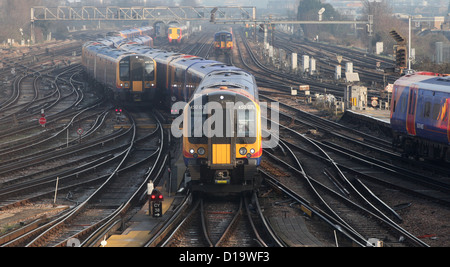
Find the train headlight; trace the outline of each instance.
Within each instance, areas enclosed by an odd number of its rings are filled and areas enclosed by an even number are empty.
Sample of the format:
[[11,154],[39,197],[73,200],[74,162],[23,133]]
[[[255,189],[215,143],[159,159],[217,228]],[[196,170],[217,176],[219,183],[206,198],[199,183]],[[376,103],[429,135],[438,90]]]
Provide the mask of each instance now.
[[192,147],[189,151],[190,154],[194,154],[195,152],[195,151]]
[[239,153],[242,155],[246,155],[247,151],[248,150],[244,147],[243,147],[239,149]]
[[253,154],[255,153],[255,149],[251,148],[253,149],[250,149],[250,153]]
[[200,147],[197,152],[198,152],[199,155],[204,155],[206,151],[205,150],[204,148]]

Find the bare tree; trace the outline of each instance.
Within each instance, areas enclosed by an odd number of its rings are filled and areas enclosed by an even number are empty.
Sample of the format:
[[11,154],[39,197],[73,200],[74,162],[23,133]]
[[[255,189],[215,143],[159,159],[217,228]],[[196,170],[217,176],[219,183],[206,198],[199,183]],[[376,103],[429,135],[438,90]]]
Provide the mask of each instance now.
[[387,0],[362,0],[363,6],[363,13],[365,16],[372,15],[373,19],[372,37],[369,39],[368,30],[362,36],[367,43],[370,40],[372,45],[374,46],[376,42],[383,42],[388,52],[392,52],[395,42],[389,34],[390,30],[395,30],[403,36],[407,37],[408,29],[407,27],[408,25],[401,21],[395,18],[392,13],[392,8]]

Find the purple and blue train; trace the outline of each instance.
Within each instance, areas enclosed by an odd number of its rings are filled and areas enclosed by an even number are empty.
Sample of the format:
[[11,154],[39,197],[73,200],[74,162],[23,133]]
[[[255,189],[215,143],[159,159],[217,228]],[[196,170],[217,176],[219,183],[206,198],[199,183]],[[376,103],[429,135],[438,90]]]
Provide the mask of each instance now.
[[450,119],[449,115],[450,103],[450,76],[427,72],[418,72],[403,76],[394,83],[391,105],[391,125],[393,133],[393,144],[395,149],[402,152],[406,155],[416,158],[420,158],[450,162]]

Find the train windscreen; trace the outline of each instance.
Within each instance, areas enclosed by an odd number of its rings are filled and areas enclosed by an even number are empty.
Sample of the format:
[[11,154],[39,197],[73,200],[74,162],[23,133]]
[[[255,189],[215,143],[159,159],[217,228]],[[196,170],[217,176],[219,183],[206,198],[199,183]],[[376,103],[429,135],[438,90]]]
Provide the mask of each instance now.
[[146,59],[145,62],[145,67],[144,80],[146,81],[150,81],[154,80],[155,76],[155,70],[153,62],[151,59]]
[[128,56],[120,61],[119,68],[119,73],[121,82],[122,81],[129,81],[130,79],[130,59]]
[[191,102],[190,108],[188,113],[190,118],[188,129],[190,129],[189,142],[196,144],[207,144],[207,136],[213,136],[215,143],[220,144],[226,144],[230,143],[230,137],[236,138],[236,143],[241,144],[251,144],[256,142],[257,132],[257,112],[255,104],[244,97],[224,95],[216,99],[216,96],[202,97],[203,102],[196,103],[196,101]]

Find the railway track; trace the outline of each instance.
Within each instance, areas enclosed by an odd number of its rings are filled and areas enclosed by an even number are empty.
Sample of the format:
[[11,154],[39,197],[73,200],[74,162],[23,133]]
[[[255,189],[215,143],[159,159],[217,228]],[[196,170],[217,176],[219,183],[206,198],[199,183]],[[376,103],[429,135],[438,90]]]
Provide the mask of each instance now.
[[[285,125],[293,124],[297,126],[301,124],[306,129],[305,133],[314,128],[318,134],[309,135],[323,143],[317,143],[322,149],[327,151],[332,157],[331,161],[335,161],[338,166],[343,169],[346,174],[356,178],[351,179],[359,189],[365,194],[367,199],[381,205],[380,209],[384,210],[390,216],[394,216],[395,220],[402,221],[395,214],[393,206],[397,207],[396,201],[382,204],[376,198],[382,188],[388,188],[388,190],[399,190],[408,194],[412,199],[416,197],[430,199],[445,204],[447,200],[446,193],[446,183],[442,184],[442,178],[435,178],[430,180],[429,173],[433,173],[434,176],[439,173],[438,177],[448,177],[446,171],[438,166],[433,164],[426,164],[413,167],[418,170],[408,171],[412,166],[411,161],[403,158],[396,153],[392,153],[389,139],[385,137],[378,138],[350,129],[346,128],[347,134],[341,134],[342,126],[332,122],[328,122],[318,121],[318,117],[302,112],[292,111],[292,101],[281,100],[277,98],[276,102],[284,102],[289,102],[283,109],[289,110],[287,116],[287,121]],[[266,85],[261,82],[260,86],[276,88],[280,95],[289,90],[288,86],[281,84],[281,86],[275,85],[271,82]],[[355,163],[348,165],[349,159],[358,160],[366,165],[363,166]],[[375,189],[377,193],[367,191],[367,187]],[[428,186],[423,185],[424,181],[430,181]],[[246,62],[247,67],[250,68],[252,63]],[[260,92],[262,100],[264,98],[264,92]],[[375,155],[380,158],[378,161],[374,160]],[[416,180],[412,180],[411,177],[421,177]],[[350,146],[348,142],[356,142]],[[342,151],[344,147],[350,147],[344,151]],[[354,149],[357,147],[365,147],[362,149]],[[246,61],[241,57],[241,62]],[[399,177],[404,177],[401,182]],[[340,153],[340,159],[336,156]],[[396,168],[399,166],[403,166],[403,168]],[[378,171],[372,169],[377,167]],[[433,169],[441,171],[430,171]],[[245,54],[241,50],[240,54]],[[344,159],[341,157],[345,153]],[[432,198],[433,194],[437,198]],[[308,158],[303,161],[311,160]],[[297,136],[292,139],[298,139]],[[279,104],[283,107],[283,103]],[[356,150],[360,152],[352,152]]]
[[[334,221],[328,228],[333,228],[333,223],[337,225],[335,220],[341,221],[340,217],[346,215],[349,222],[333,230],[344,233],[346,239],[361,246],[372,245],[367,243],[370,237],[376,237],[388,246],[430,246],[397,224],[404,222],[404,212],[399,207],[411,207],[411,205],[398,205],[390,199],[386,203],[383,197],[379,197],[381,190],[399,190],[410,197],[405,198],[413,199],[418,196],[422,198],[428,198],[434,195],[439,198],[432,199],[445,203],[445,192],[438,195],[439,189],[433,193],[428,186],[418,187],[417,182],[411,181],[412,172],[406,172],[409,161],[401,158],[398,154],[392,152],[389,139],[382,137],[376,137],[329,121],[325,121],[315,116],[297,111],[290,110],[291,102],[285,106],[287,120],[284,124],[301,129],[306,132],[314,129],[315,134],[308,134],[314,138],[307,141],[312,147],[298,149],[296,144],[285,144],[297,154],[302,154],[301,163],[308,163],[308,169],[320,177],[322,177],[316,186],[332,195],[325,201],[329,206],[338,207],[333,215],[323,215],[323,221]],[[279,91],[278,95],[289,95],[291,82],[285,83],[289,78],[287,74],[281,74],[270,70],[270,74],[256,70],[256,66],[260,67],[256,60],[248,61],[252,56],[244,56],[249,53],[250,45],[244,51],[238,42],[236,46],[240,52],[240,60],[237,64],[242,64],[257,76],[260,87],[270,87]],[[281,161],[278,157],[269,165],[274,166],[271,170],[276,175],[281,176],[295,165],[293,160],[288,166],[277,166],[274,162]],[[305,199],[305,203],[317,207],[320,197],[310,195],[310,200]],[[405,166],[404,170],[399,169],[388,176],[385,174],[392,170],[394,165],[399,165],[400,161]],[[398,179],[402,172],[409,185],[402,184]],[[346,198],[361,199],[365,202],[348,203]],[[280,136],[295,140],[302,138],[298,136],[289,138],[290,134],[284,133]],[[361,217],[352,218],[354,211],[358,209]],[[303,176],[302,171],[296,170],[292,176]],[[272,79],[271,75],[287,77],[284,79]],[[291,189],[300,185],[293,185],[299,181],[289,182]],[[331,166],[319,168],[322,164],[331,164]],[[427,196],[418,194],[430,190]],[[265,154],[269,155],[273,151],[267,150]],[[342,206],[347,206],[346,210],[338,208]],[[384,169],[374,170],[382,165]],[[311,152],[314,148],[321,152]],[[264,92],[261,92],[261,98],[264,99]],[[285,154],[289,148],[283,148]],[[424,179],[427,175],[422,175],[420,179]],[[381,158],[376,162],[375,156]],[[326,209],[322,207],[328,213],[331,208]],[[329,156],[318,155],[324,153]],[[374,221],[368,218],[377,218]],[[340,169],[336,173],[335,168]],[[385,228],[379,226],[390,226]]]
[[182,247],[260,247],[285,246],[272,230],[266,221],[259,205],[258,200],[255,195],[251,199],[247,196],[220,198],[215,198],[201,197],[195,198],[194,203],[184,210],[184,212],[177,213],[162,229],[146,246],[158,246],[169,247],[171,246]]
[[[408,246],[408,244],[399,241],[407,236],[410,246],[427,246],[427,245],[405,230],[400,227],[377,207],[380,203],[385,206],[381,201],[374,204],[373,200],[367,199],[367,193],[359,190],[355,187],[340,169],[329,160],[325,162],[325,167],[323,161],[314,161],[309,157],[305,158],[303,154],[299,154],[286,146],[284,151],[290,154],[293,159],[294,163],[288,163],[280,157],[267,152],[267,156],[282,166],[283,170],[292,174],[276,178],[285,184],[289,178],[288,184],[301,183],[305,186],[292,186],[297,193],[313,203],[332,217],[339,221],[344,232],[351,235],[361,246],[372,246],[377,245],[369,241],[373,239],[383,242],[385,246]],[[307,151],[312,154],[318,153],[323,154],[325,153],[313,146],[302,151],[303,153]],[[295,182],[289,179],[296,179]]]
[[[167,138],[159,119],[137,110],[130,110],[121,114],[115,114],[111,105],[105,102],[100,91],[86,88],[81,67],[76,64],[68,66],[56,63],[44,68],[34,65],[36,56],[30,56],[29,65],[13,65],[15,60],[8,60],[7,65],[20,71],[10,89],[11,94],[2,94],[0,116],[0,160],[1,164],[0,177],[0,209],[4,215],[13,214],[7,221],[11,221],[12,225],[2,225],[0,233],[0,246],[65,246],[74,238],[87,246],[97,242],[98,234],[106,233],[111,225],[121,225],[136,206],[140,206],[145,195],[146,183],[151,179],[157,184],[168,158],[166,154]],[[44,109],[47,124],[43,128],[37,121]],[[72,53],[73,47],[61,50],[61,56]],[[49,50],[46,54],[56,57],[58,53]]]
[[[5,246],[66,246],[71,239],[75,238],[80,241],[82,245],[89,245],[98,234],[113,224],[121,223],[127,212],[142,200],[145,194],[146,186],[149,179],[156,181],[159,174],[167,159],[164,155],[164,146],[167,145],[163,136],[162,125],[158,126],[153,133],[139,133],[134,119],[130,117],[131,123],[129,133],[130,137],[126,144],[118,151],[108,152],[118,156],[113,160],[109,157],[104,157],[102,164],[109,163],[108,170],[103,173],[95,171],[94,176],[88,176],[83,172],[90,172],[86,165],[81,171],[82,173],[68,175],[77,177],[77,183],[61,188],[62,192],[72,190],[71,199],[65,200],[72,204],[68,211],[54,218],[42,226],[31,231],[2,245]],[[154,150],[148,149],[150,143],[154,143]],[[101,169],[98,161],[94,168]],[[152,141],[154,135],[158,136],[157,140]],[[147,147],[147,149],[139,149],[143,146]],[[97,161],[91,158],[91,163]],[[154,167],[149,169],[149,164]],[[72,202],[76,200],[76,205]]]

